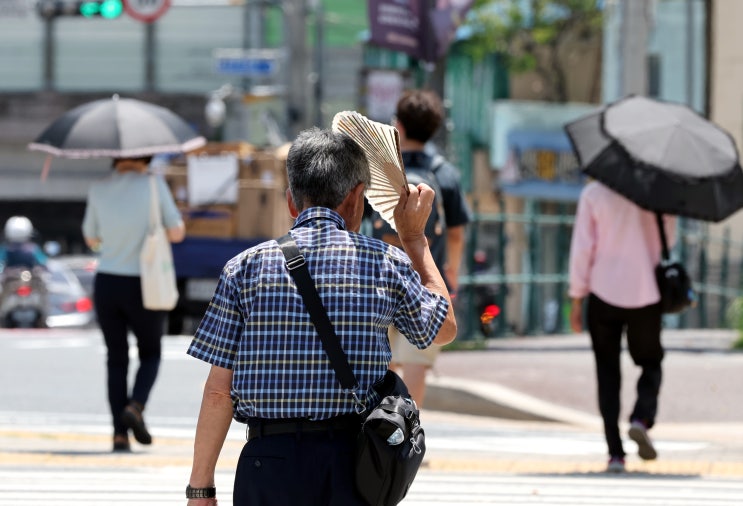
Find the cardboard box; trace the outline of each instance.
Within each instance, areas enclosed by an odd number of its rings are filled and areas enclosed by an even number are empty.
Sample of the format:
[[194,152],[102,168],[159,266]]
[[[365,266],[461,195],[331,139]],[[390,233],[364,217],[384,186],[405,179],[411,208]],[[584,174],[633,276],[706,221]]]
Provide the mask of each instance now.
[[186,236],[196,237],[235,238],[236,218],[235,207],[226,205],[216,205],[197,208],[180,207],[182,214],[186,229]]
[[233,204],[237,203],[238,179],[238,160],[234,152],[217,156],[197,156],[191,155],[187,157],[188,191],[188,203],[192,206],[208,206],[218,204]]
[[288,210],[285,193],[285,185],[272,182],[265,182],[254,180],[241,181],[238,194],[236,236],[240,238],[276,238],[286,233],[293,223]]
[[233,142],[210,142],[202,147],[187,153],[189,155],[201,155],[216,156],[224,154],[236,154],[239,159],[245,159],[250,157],[256,150],[255,146],[246,142],[238,141]]
[[186,167],[174,166],[169,166],[163,174],[164,179],[170,190],[176,203],[185,203],[188,199],[188,184]]
[[239,176],[240,180],[253,181],[260,181],[270,183],[274,182],[285,185],[287,179],[286,175],[285,162],[276,157],[271,151],[257,151],[251,155],[248,159],[241,161]]

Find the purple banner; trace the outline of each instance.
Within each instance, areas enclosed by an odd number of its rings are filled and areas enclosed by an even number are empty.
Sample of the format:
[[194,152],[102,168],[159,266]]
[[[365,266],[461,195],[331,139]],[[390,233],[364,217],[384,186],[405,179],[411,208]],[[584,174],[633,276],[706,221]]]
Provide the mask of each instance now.
[[461,24],[466,13],[472,5],[473,0],[368,0],[368,10],[372,44],[389,49],[403,52],[416,58],[431,62],[437,61],[445,56],[455,35],[457,27]]

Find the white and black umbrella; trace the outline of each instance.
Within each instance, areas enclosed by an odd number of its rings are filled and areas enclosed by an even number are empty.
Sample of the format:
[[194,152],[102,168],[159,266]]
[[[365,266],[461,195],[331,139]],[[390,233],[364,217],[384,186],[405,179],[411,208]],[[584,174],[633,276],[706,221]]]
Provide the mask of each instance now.
[[743,174],[734,140],[727,132],[684,105],[656,100],[640,96],[629,96],[568,124],[565,128],[583,171],[647,210],[715,222],[723,220],[743,206]]
[[36,140],[28,145],[29,150],[41,151],[51,155],[66,158],[132,158],[149,156],[161,153],[173,153],[189,151],[203,146],[206,142],[185,120],[166,108],[140,100],[123,98],[114,95],[113,98],[97,100],[81,105],[65,113],[49,125]]

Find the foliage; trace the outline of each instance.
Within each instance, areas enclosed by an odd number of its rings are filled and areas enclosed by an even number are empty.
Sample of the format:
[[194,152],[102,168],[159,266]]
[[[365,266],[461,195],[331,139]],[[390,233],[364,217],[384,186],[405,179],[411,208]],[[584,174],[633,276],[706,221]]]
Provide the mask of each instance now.
[[558,52],[561,46],[568,37],[576,37],[580,40],[595,40],[602,30],[603,16],[600,0],[476,0],[468,23],[472,28],[472,35],[464,44],[465,50],[478,60],[496,52],[501,56],[510,72],[536,71],[552,89],[545,98],[556,101],[567,101],[565,68],[561,64]]
[[729,324],[739,332],[739,338],[733,344],[733,349],[743,349],[743,297],[738,297],[731,302],[727,309],[727,317]]

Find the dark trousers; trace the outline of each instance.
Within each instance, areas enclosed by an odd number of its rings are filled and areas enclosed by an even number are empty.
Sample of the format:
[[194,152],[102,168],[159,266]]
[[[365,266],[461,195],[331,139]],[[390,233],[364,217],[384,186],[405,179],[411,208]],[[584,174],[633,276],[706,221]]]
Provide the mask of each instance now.
[[588,301],[587,316],[588,329],[591,337],[596,366],[599,409],[603,419],[605,435],[610,456],[625,456],[618,424],[620,409],[621,371],[620,362],[622,335],[626,329],[628,351],[634,362],[642,371],[637,383],[637,398],[629,420],[642,420],[648,428],[654,425],[662,376],[661,362],[665,353],[660,340],[662,316],[659,304],[638,308],[627,309],[614,306],[591,294]]
[[354,479],[356,432],[334,431],[275,435],[255,438],[246,443],[241,453],[237,467],[233,492],[233,506],[361,506],[365,504],[357,495]]
[[[135,276],[121,276],[102,273],[97,273],[94,283],[94,301],[98,322],[103,334],[107,350],[107,379],[108,397],[112,415],[115,434],[126,434],[127,430],[119,417],[130,400],[145,406],[158,373],[161,357],[161,338],[164,330],[165,312],[148,310],[143,307],[140,278]],[[129,364],[129,352],[128,335],[129,329],[135,335],[138,349],[139,363],[130,397],[127,379]]]

